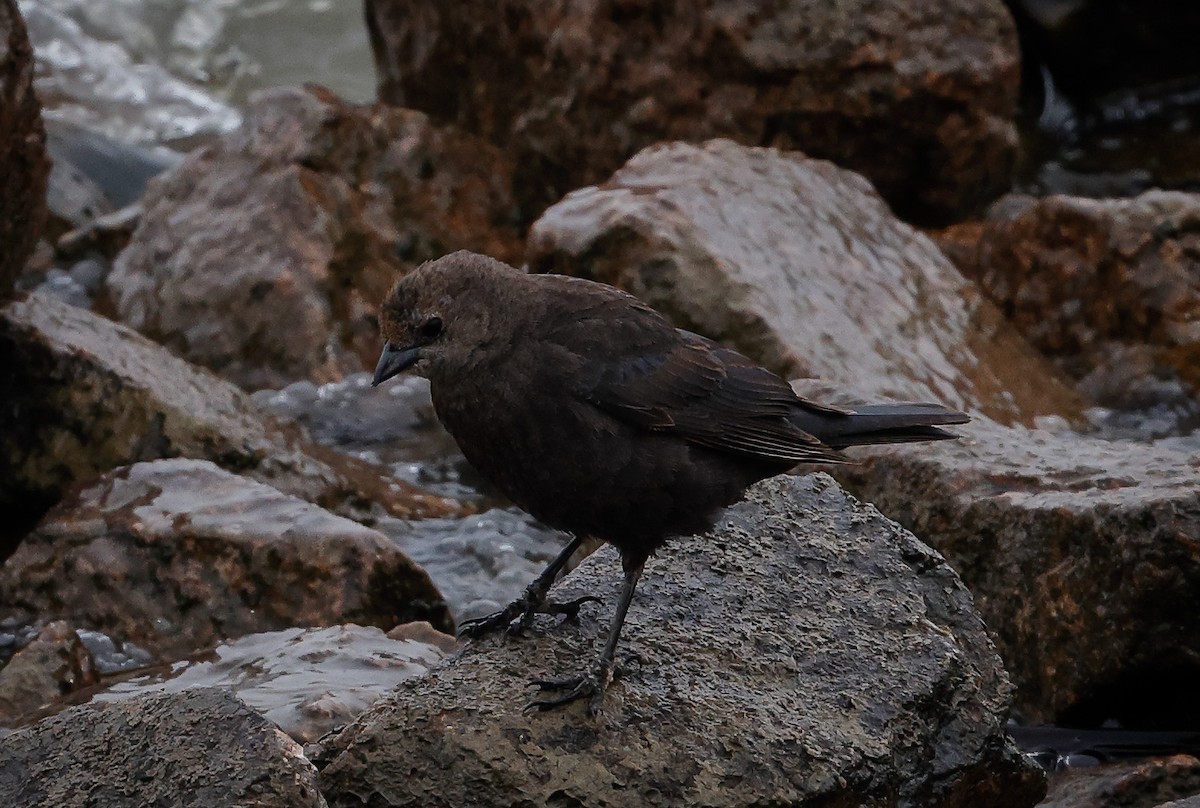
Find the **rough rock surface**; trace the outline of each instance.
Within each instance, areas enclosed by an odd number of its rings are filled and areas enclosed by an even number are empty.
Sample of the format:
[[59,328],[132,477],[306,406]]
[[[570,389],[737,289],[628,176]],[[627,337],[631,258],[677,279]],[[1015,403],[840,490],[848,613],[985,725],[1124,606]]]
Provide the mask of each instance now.
[[333,509],[371,503],[401,516],[444,514],[455,509],[450,503],[387,477],[382,469],[310,443],[297,429],[269,417],[236,387],[171,355],[168,351],[118,324],[36,293],[0,309],[0,388],[5,391],[4,407],[0,411],[0,507],[11,517],[0,533],[37,518],[71,486],[113,468],[144,460],[177,456],[203,458],[288,493]]
[[622,647],[643,657],[607,692],[600,716],[588,720],[581,703],[550,713],[524,710],[529,679],[573,671],[595,658],[619,588],[619,563],[610,547],[597,552],[557,586],[557,598],[599,594],[604,606],[586,608],[577,623],[553,627],[541,621],[524,640],[484,640],[426,676],[409,680],[317,751],[322,790],[331,805],[570,805],[613,806],[819,804],[823,805],[1032,806],[1043,793],[1042,776],[1011,746],[1003,730],[1010,686],[967,590],[939,556],[870,507],[856,502],[825,476],[774,478],[751,489],[746,503],[734,506],[712,534],[675,542],[649,564],[626,624]]
[[0,569],[0,615],[16,612],[32,617],[60,619],[135,643],[168,660],[247,634],[284,628],[353,622],[387,629],[410,620],[427,620],[448,631],[453,628],[448,609],[427,575],[382,534],[255,481],[225,471],[206,461],[179,458],[142,463],[110,472],[55,507]]
[[280,387],[301,377],[324,381],[374,365],[380,346],[375,318],[376,306],[401,271],[456,248],[465,248],[514,259],[519,251],[510,186],[511,163],[494,148],[474,137],[435,127],[424,114],[410,110],[349,105],[319,87],[273,89],[253,99],[242,127],[192,154],[180,166],[152,182],[143,201],[143,215],[128,247],[119,255],[108,281],[119,319],[185,357],[251,389]]
[[730,344],[787,378],[812,376],[853,387],[868,396],[939,401],[1004,420],[1030,421],[1037,414],[1076,415],[1081,405],[1050,364],[1034,352],[927,238],[897,220],[862,178],[827,162],[771,149],[746,148],[727,140],[702,145],[670,144],[643,150],[603,185],[578,190],[548,210],[529,232],[530,269],[588,277],[623,287],[668,315],[676,324]]
[[15,0],[0,0],[0,161],[3,189],[0,193],[0,302],[11,294],[14,283],[36,243],[46,215],[46,189],[50,166],[45,149],[45,133],[41,116],[41,107],[32,87],[34,60],[25,25]]
[[997,426],[981,418],[970,425],[963,440],[903,449],[877,450],[860,465],[837,470],[838,478],[941,551],[970,588],[1017,688],[1017,707],[1030,722],[1055,721],[1086,726],[1113,718],[1130,727],[1178,728],[1200,726],[1200,698],[1193,684],[1200,674],[1200,441],[1196,436],[1139,443]]
[[10,808],[54,808],[89,805],[109,807],[154,805],[204,808],[231,806],[261,808],[323,808],[326,804],[316,787],[316,773],[297,744],[227,691],[208,689],[179,694],[155,695],[116,704],[81,706],[0,739],[0,792]]
[[1152,191],[1131,199],[1097,200],[1063,196],[1033,199],[1006,198],[974,233],[974,239],[949,240],[948,253],[966,276],[976,279],[986,293],[1033,344],[1054,359],[1095,400],[1107,406],[1138,406],[1156,377],[1168,374],[1184,381],[1193,393],[1200,391],[1200,194]]
[[91,656],[73,627],[61,620],[46,625],[32,642],[16,653],[10,661],[0,669],[0,725],[10,726],[23,716],[60,699],[66,694],[95,683],[97,679]]
[[525,208],[533,215],[571,189],[602,180],[639,149],[660,141],[729,137],[746,144],[798,148],[866,174],[901,214],[932,220],[954,215],[1007,191],[1017,139],[1014,123],[1020,67],[1015,27],[1000,0],[911,4],[897,0],[804,0],[768,5],[708,1],[665,5],[638,3],[550,3],[521,0],[458,2],[371,0],[366,6],[382,101],[423,110],[438,120],[484,136],[518,158],[517,186]]

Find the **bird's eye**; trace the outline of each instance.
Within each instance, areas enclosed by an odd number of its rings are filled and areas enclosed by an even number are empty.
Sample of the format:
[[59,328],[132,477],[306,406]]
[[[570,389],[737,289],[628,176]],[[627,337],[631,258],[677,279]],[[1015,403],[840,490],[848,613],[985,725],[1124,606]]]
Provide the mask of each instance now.
[[431,316],[424,321],[418,328],[418,335],[423,338],[432,340],[441,334],[443,327],[442,320],[436,316]]

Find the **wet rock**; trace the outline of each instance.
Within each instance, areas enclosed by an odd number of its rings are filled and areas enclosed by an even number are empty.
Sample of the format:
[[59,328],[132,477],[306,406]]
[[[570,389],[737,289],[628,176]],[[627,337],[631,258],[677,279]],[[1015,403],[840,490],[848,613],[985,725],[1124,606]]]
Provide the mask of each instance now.
[[[188,80],[173,74],[155,59],[159,54],[137,53],[117,42],[121,37],[81,24],[69,7],[73,5],[126,35],[135,30],[143,32],[142,42],[159,46],[162,32],[152,32],[143,27],[146,17],[161,17],[146,14],[144,9],[120,3],[108,3],[23,0],[22,7],[29,25],[30,38],[38,54],[36,88],[49,113],[60,121],[96,131],[123,142],[147,144],[174,142],[186,146],[237,126],[240,116],[236,109],[213,96],[192,80],[203,73],[193,71]],[[179,26],[182,34],[196,41],[197,27],[207,24],[194,19]],[[165,15],[172,12],[166,7],[155,10]]]
[[964,586],[936,554],[870,507],[857,504],[824,475],[774,478],[751,489],[747,502],[733,507],[712,535],[677,541],[651,562],[626,624],[625,647],[643,658],[609,690],[599,717],[585,719],[583,703],[551,714],[525,710],[528,679],[574,670],[596,654],[619,588],[619,563],[611,548],[600,550],[557,586],[556,596],[601,595],[605,606],[585,609],[577,625],[552,626],[540,620],[522,641],[484,640],[424,677],[409,680],[317,751],[323,793],[332,805],[662,805],[863,804],[1031,806],[1043,794],[1042,777],[1011,745],[1002,729],[1009,696],[1008,682]]
[[108,473],[55,507],[0,569],[0,612],[66,619],[71,623],[137,643],[161,659],[181,656],[245,634],[298,626],[319,626],[350,622],[387,629],[410,620],[428,620],[444,631],[454,627],[445,604],[429,577],[382,534],[252,480],[225,471],[208,462],[181,458],[141,463]]
[[[127,246],[141,217],[141,205],[134,204],[111,213],[102,215],[82,226],[64,233],[55,243],[55,252],[62,259],[70,261],[81,258],[85,260],[92,256],[99,255],[109,262]],[[109,266],[105,265],[104,274],[106,278]]]
[[459,642],[456,637],[438,630],[426,621],[414,621],[399,625],[387,632],[387,637],[394,640],[410,641],[431,646],[440,650],[446,654],[457,649]]
[[113,468],[143,460],[179,456],[208,459],[228,469],[319,505],[351,512],[358,508],[379,508],[399,516],[445,515],[458,509],[453,504],[390,478],[378,467],[309,442],[297,428],[266,416],[236,387],[171,355],[168,351],[124,327],[37,293],[0,309],[0,387],[6,391],[0,421],[0,505],[11,518],[6,530],[35,520],[70,487]]
[[[94,185],[111,210],[126,207],[139,201],[144,194],[149,181],[182,161],[183,155],[164,147],[133,144],[107,136],[101,132],[56,119],[47,123],[47,147],[57,167],[60,163],[78,172]],[[71,221],[77,226],[84,224],[102,211],[91,211],[81,219]]]
[[0,143],[0,164],[3,168],[3,191],[0,198],[0,302],[10,296],[15,281],[33,250],[45,220],[46,211],[45,200],[47,178],[50,170],[45,148],[45,135],[39,101],[33,90],[34,59],[25,24],[15,0],[0,0]]
[[1004,420],[1027,421],[1040,414],[1076,415],[1082,405],[1047,361],[1039,357],[925,237],[897,220],[862,178],[826,162],[772,149],[749,149],[725,140],[697,146],[676,143],[643,150],[605,184],[578,190],[548,210],[529,232],[529,262],[532,269],[584,276],[621,286],[667,314],[676,324],[730,344],[787,378],[812,376],[855,387],[868,396],[913,400],[934,400]]
[[911,449],[876,450],[858,466],[838,470],[839,479],[942,552],[970,588],[1017,687],[1017,707],[1030,722],[1054,721],[1076,726],[1094,726],[1111,718],[1128,727],[1175,729],[1200,726],[1200,698],[1191,683],[1200,677],[1200,498],[1200,435],[1144,442],[1112,441],[1072,433],[1001,427],[980,418],[964,430],[964,439]]
[[567,541],[563,533],[547,528],[513,505],[459,518],[426,519],[416,528],[400,519],[382,517],[374,525],[428,572],[444,596],[456,619],[460,621],[493,613],[521,595],[528,583],[556,557]]
[[1107,726],[1095,729],[1079,729],[1051,725],[1025,726],[1009,722],[1009,734],[1021,749],[1047,771],[1052,772],[1073,768],[1092,767],[1102,763],[1125,760],[1136,760],[1180,754],[1200,754],[1200,731],[1132,730]]
[[510,190],[511,162],[479,139],[433,126],[425,115],[411,110],[349,105],[322,88],[278,89],[256,96],[240,129],[189,155],[182,165],[153,183],[143,202],[144,213],[128,247],[118,257],[108,281],[119,319],[171,348],[175,352],[249,388],[280,387],[301,377],[324,381],[374,365],[380,346],[374,311],[400,272],[460,246],[500,257],[514,257],[519,249]]
[[901,215],[927,219],[951,217],[1007,190],[1016,142],[1014,118],[1019,80],[1019,57],[1014,25],[999,0],[914,5],[888,0],[809,1],[764,7],[708,2],[661,7],[654,4],[546,4],[522,0],[449,4],[372,0],[366,6],[382,101],[423,110],[439,120],[482,135],[518,157],[517,184],[527,215],[533,215],[574,187],[602,181],[640,148],[662,141],[729,137],[746,144],[798,148],[866,174]]
[[1049,793],[1038,808],[1188,808],[1200,804],[1200,760],[1188,755],[1175,755],[1146,761],[1120,762],[1098,767],[1071,769],[1051,776]]
[[50,221],[46,229],[47,238],[56,243],[67,232],[81,231],[96,232],[92,240],[97,246],[112,247],[100,237],[100,233],[112,231],[113,215],[140,200],[149,180],[181,161],[182,155],[165,148],[129,144],[84,127],[51,118],[47,123],[47,150],[53,162],[47,193]]
[[97,680],[97,672],[89,652],[74,629],[66,621],[57,621],[44,626],[38,636],[16,654],[0,671],[0,725],[12,726],[23,716],[51,703],[76,690],[94,684]]
[[78,707],[0,739],[0,791],[11,808],[58,808],[70,805],[123,806],[254,806],[258,808],[322,808],[325,804],[316,786],[316,774],[299,745],[230,693],[212,688],[179,694],[153,695],[122,703]]
[[454,646],[455,640],[424,623],[426,633],[400,626],[385,635],[379,628],[350,625],[269,632],[251,635],[219,646],[200,659],[178,663],[165,672],[124,680],[97,694],[93,700],[103,702],[135,698],[151,692],[182,692],[196,688],[217,687],[229,690],[300,743],[312,742],[339,725],[344,725],[405,679],[422,674],[442,659],[446,652],[429,642],[390,636],[395,632],[407,631]]
[[1034,345],[1051,357],[1098,404],[1126,408],[1143,406],[1161,398],[1164,379],[1180,379],[1194,397],[1200,390],[1200,194],[1152,191],[1132,199],[1095,200],[1061,196],[1038,199],[1014,197],[996,209],[982,225],[963,235],[948,235],[948,253],[966,276],[976,279],[990,298]]

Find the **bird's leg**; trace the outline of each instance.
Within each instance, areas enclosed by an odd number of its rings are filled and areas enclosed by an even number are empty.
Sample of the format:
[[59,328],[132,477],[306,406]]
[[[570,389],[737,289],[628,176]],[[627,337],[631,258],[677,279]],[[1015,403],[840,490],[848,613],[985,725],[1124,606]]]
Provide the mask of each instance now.
[[584,540],[585,536],[573,536],[571,541],[549,565],[526,588],[521,596],[499,611],[483,617],[464,621],[458,627],[458,636],[474,639],[503,628],[515,633],[527,627],[536,613],[563,614],[573,618],[583,604],[589,602],[599,602],[598,597],[586,596],[564,603],[546,602],[546,596],[558,574]]
[[607,641],[601,655],[588,671],[579,675],[531,682],[543,691],[567,691],[560,695],[532,701],[526,706],[543,710],[551,709],[585,697],[589,698],[588,715],[595,715],[599,708],[606,688],[615,677],[614,662],[620,635],[635,589],[643,568],[644,560],[630,562],[623,559],[625,579],[620,598],[610,629]]

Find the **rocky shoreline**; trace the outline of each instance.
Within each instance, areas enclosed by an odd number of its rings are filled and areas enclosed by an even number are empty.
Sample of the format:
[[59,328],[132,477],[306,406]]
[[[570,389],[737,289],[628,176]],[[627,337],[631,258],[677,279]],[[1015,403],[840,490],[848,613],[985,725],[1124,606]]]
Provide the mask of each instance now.
[[[22,12],[37,8],[0,0],[0,791],[16,805],[1185,805],[1200,797],[1200,249],[1194,192],[1149,190],[1126,199],[1017,194],[1023,62],[1031,53],[1026,5],[981,0],[917,10],[893,0],[800,3],[774,10],[708,3],[657,11],[637,5],[365,3],[379,102],[353,104],[316,85],[267,89],[178,158],[130,147],[64,149],[61,123],[46,124]],[[758,485],[710,534],[679,541],[649,565],[627,636],[641,663],[631,665],[598,718],[524,711],[526,681],[588,654],[603,608],[585,608],[578,625],[539,620],[525,638],[455,644],[454,625],[516,595],[561,541],[483,487],[438,429],[420,384],[373,392],[362,381],[379,350],[374,307],[395,277],[446,252],[466,247],[541,272],[558,272],[618,284],[679,324],[733,345],[816,399],[938,400],[973,413],[960,441],[862,452],[835,479],[801,469]],[[1181,733],[1143,760],[1054,776],[1050,794],[1037,764],[1012,743],[1009,722]],[[565,597],[615,591],[616,563],[607,549],[582,561],[558,586]],[[120,193],[86,174],[130,148]]]

